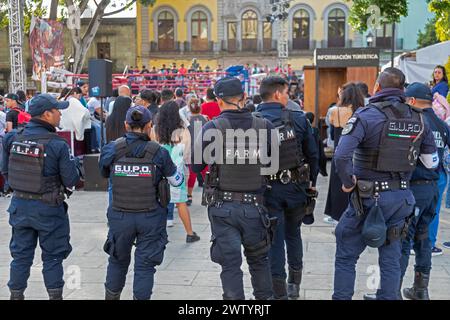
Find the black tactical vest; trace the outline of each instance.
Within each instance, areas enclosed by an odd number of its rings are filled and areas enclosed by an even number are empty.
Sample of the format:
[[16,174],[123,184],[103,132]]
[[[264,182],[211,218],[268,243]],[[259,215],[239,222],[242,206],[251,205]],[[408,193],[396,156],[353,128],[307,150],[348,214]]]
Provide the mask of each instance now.
[[218,186],[220,190],[234,192],[252,192],[260,190],[264,184],[264,178],[261,174],[262,165],[260,159],[260,150],[258,144],[259,140],[259,129],[266,129],[266,124],[264,120],[253,116],[252,129],[256,130],[258,138],[257,141],[248,141],[251,139],[245,139],[245,141],[235,141],[234,137],[227,137],[226,133],[226,129],[233,129],[228,119],[224,118],[218,118],[213,120],[215,127],[222,132],[223,138],[223,147],[222,152],[223,160],[223,164],[218,164],[213,167],[218,169],[217,176],[219,180]]
[[129,212],[146,212],[154,210],[158,207],[157,194],[154,177],[156,167],[153,162],[153,159],[160,147],[156,142],[151,141],[147,142],[144,155],[140,158],[130,157],[129,154],[136,142],[128,145],[125,138],[120,138],[115,142],[116,156],[112,166],[113,203],[112,204],[114,210]]
[[420,146],[423,138],[424,125],[422,111],[402,103],[397,103],[393,105],[389,102],[383,102],[372,106],[379,109],[386,116],[387,120],[384,125],[379,145],[377,149],[356,148],[353,159],[354,165],[376,171],[397,173],[402,172],[411,172],[415,169],[420,151]]
[[11,188],[15,191],[40,195],[53,192],[61,189],[61,180],[59,175],[46,177],[44,175],[44,163],[46,144],[52,139],[59,139],[64,140],[56,134],[52,133],[37,135],[23,135],[23,128],[14,138],[10,151],[8,167],[8,181]]
[[291,169],[295,169],[302,166],[304,163],[304,158],[303,153],[301,149],[299,150],[291,111],[284,108],[283,107],[281,115],[281,126],[277,127],[278,131],[279,139],[280,143],[279,152],[279,171]]

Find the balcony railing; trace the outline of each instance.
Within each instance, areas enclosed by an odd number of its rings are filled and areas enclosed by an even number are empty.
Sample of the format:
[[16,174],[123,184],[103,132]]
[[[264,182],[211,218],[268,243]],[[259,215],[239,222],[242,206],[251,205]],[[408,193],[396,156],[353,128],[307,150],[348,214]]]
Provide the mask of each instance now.
[[184,43],[184,51],[187,52],[210,52],[214,51],[214,42],[212,41],[196,41],[192,42],[186,41]]
[[151,41],[150,44],[150,51],[153,52],[179,52],[180,50],[180,42],[178,41],[163,41],[157,42]]

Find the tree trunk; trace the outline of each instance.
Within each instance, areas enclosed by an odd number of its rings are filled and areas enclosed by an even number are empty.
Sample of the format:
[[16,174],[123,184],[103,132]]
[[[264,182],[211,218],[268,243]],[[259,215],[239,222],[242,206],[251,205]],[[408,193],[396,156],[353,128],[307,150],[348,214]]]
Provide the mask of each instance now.
[[88,50],[92,43],[94,39],[102,20],[106,7],[110,4],[111,0],[102,0],[99,4],[93,17],[90,22],[85,34],[82,39],[81,39],[79,30],[71,30],[72,40],[74,47],[74,57],[75,61],[73,67],[73,73],[77,74],[81,73]]
[[50,14],[49,17],[50,20],[57,20],[57,13],[58,5],[59,1],[57,0],[51,0]]

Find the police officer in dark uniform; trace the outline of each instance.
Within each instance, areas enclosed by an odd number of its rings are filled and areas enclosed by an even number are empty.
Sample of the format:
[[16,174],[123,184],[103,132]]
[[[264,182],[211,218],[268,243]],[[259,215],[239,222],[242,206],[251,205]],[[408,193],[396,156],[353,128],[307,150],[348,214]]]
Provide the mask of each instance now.
[[[270,268],[268,255],[270,244],[270,237],[269,233],[270,223],[268,216],[263,206],[263,194],[266,184],[262,175],[262,148],[269,152],[272,126],[267,120],[255,117],[244,106],[246,95],[242,88],[241,82],[236,78],[226,77],[217,82],[214,89],[221,111],[220,116],[204,125],[201,134],[197,136],[193,157],[193,172],[201,172],[208,163],[210,168],[204,183],[203,205],[207,205],[212,234],[211,258],[213,262],[220,264],[222,268],[221,276],[224,300],[245,300],[243,281],[241,246],[243,246],[249,268],[255,299],[269,299],[272,295]],[[236,140],[228,134],[243,132],[254,133],[254,139]],[[206,154],[213,149],[210,157]]]
[[[380,289],[377,293],[377,300],[398,300],[401,272],[400,268],[401,246],[401,235],[405,228],[405,221],[412,211],[415,203],[414,197],[409,187],[409,181],[415,168],[419,153],[424,165],[428,168],[434,167],[436,147],[432,133],[421,111],[405,104],[404,88],[405,76],[399,69],[388,68],[380,74],[375,87],[376,94],[371,98],[369,106],[357,110],[344,129],[341,139],[334,155],[337,171],[343,183],[343,191],[352,192],[350,204],[336,227],[336,249],[335,272],[333,299],[348,300],[354,295],[355,269],[358,258],[368,245],[378,248],[381,280]],[[377,218],[375,224],[365,224],[365,220],[371,221],[372,216]]]
[[125,124],[127,132],[124,136],[106,145],[102,150],[99,162],[101,174],[106,178],[111,177],[112,185],[112,199],[107,212],[109,231],[103,250],[109,255],[105,288],[105,300],[119,300],[126,278],[131,258],[132,245],[136,246],[135,256],[133,294],[135,300],[147,300],[151,297],[154,280],[155,267],[163,262],[163,256],[167,241],[166,223],[167,217],[167,205],[170,200],[170,192],[168,183],[174,186],[180,186],[184,178],[182,174],[178,172],[167,151],[160,147],[158,143],[150,141],[151,121],[151,113],[147,108],[140,106],[134,106],[127,111]]
[[75,186],[80,179],[79,170],[79,162],[77,158],[71,158],[68,144],[55,133],[60,121],[60,109],[68,108],[69,102],[59,102],[49,94],[40,94],[32,99],[29,104],[29,112],[32,118],[25,128],[18,131],[13,131],[5,136],[2,172],[8,179],[10,187],[14,192],[8,211],[10,215],[10,223],[12,227],[12,238],[10,244],[10,250],[13,259],[10,268],[10,279],[8,283],[12,300],[22,300],[26,289],[34,254],[38,239],[42,250],[43,270],[44,282],[51,300],[58,300],[62,299],[64,283],[62,262],[71,253],[69,220],[67,212],[68,207],[64,200],[64,191]]
[[416,201],[416,207],[411,221],[407,238],[403,242],[402,248],[401,269],[402,280],[406,271],[408,263],[411,247],[411,241],[413,241],[413,248],[415,252],[415,275],[413,287],[403,289],[403,294],[405,298],[416,300],[429,300],[428,289],[428,285],[430,276],[432,252],[431,253],[432,244],[428,236],[428,227],[431,223],[436,213],[436,206],[441,204],[438,203],[439,193],[438,183],[439,177],[439,172],[445,170],[443,164],[444,150],[450,146],[450,130],[446,123],[437,117],[432,108],[433,96],[429,87],[421,83],[413,83],[408,86],[405,93],[407,99],[407,103],[422,110],[425,119],[429,125],[432,131],[434,136],[439,158],[439,164],[437,170],[428,169],[420,162],[413,174],[410,184]]
[[[449,145],[450,134],[448,126],[440,119],[437,117],[432,108],[433,96],[429,87],[421,83],[412,83],[407,88],[405,94],[407,98],[406,102],[410,105],[422,110],[424,118],[430,127],[433,133],[438,151],[439,163],[436,167],[429,169],[422,163],[422,159],[419,160],[416,168],[411,177],[410,185],[416,201],[415,208],[410,218],[408,232],[406,237],[402,242],[401,273],[401,278],[398,296],[402,298],[401,291],[401,285],[408,265],[411,247],[412,242],[415,253],[415,275],[413,287],[403,289],[403,293],[406,298],[416,300],[429,300],[428,290],[428,286],[431,268],[431,242],[428,236],[428,228],[436,213],[436,206],[438,205],[439,189],[437,183],[439,179],[439,170],[444,170],[443,165],[443,156],[445,148]],[[368,294],[364,296],[366,300],[372,300],[377,297],[373,294]]]
[[[303,251],[300,227],[307,211],[306,206],[311,205],[312,200],[308,195],[313,191],[318,172],[318,160],[319,156],[311,126],[303,112],[287,110],[286,106],[289,100],[288,82],[280,77],[268,77],[262,81],[260,88],[260,94],[264,102],[258,106],[257,111],[261,116],[270,121],[278,130],[280,144],[279,153],[279,169],[277,173],[269,177],[270,187],[265,194],[265,203],[270,215],[278,219],[277,228],[270,252],[273,291],[275,299],[298,299],[303,267]],[[289,268],[288,283],[286,287],[286,274],[285,265],[286,259],[285,242]]]

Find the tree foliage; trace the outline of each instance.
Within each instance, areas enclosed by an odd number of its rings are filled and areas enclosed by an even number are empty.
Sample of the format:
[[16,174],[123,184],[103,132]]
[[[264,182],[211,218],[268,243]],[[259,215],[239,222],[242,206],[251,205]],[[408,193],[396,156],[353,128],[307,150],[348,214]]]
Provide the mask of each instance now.
[[[371,28],[378,26],[384,23],[396,23],[400,22],[401,17],[408,15],[408,0],[403,0],[345,0],[352,3],[350,13],[349,22],[353,29],[359,32],[364,32]],[[370,10],[372,6],[376,6],[379,8],[379,12]]]
[[[24,33],[28,34],[32,16],[43,18],[48,16],[48,12],[55,14],[57,12],[61,13],[59,19],[65,21],[70,32],[74,50],[72,54],[75,60],[74,66],[74,73],[80,73],[83,66],[86,54],[96,34],[101,23],[104,18],[130,9],[137,1],[144,6],[153,6],[156,0],[92,0],[95,5],[92,15],[83,34],[80,29],[69,27],[69,23],[73,25],[80,25],[80,17],[86,10],[90,9],[89,4],[90,0],[63,0],[51,1],[51,6],[49,11],[43,4],[43,0],[23,0],[24,26]],[[0,0],[0,28],[8,26],[8,0]],[[73,15],[71,9],[76,8],[79,15]]]
[[436,17],[436,21],[435,25],[437,37],[440,41],[445,41],[450,40],[450,0],[433,0],[429,2],[428,7],[431,12],[435,13]]
[[[43,4],[43,0],[24,0],[23,3],[24,7],[23,8],[24,30],[27,35],[30,27],[31,21],[31,16],[42,17],[47,14],[47,8]],[[8,14],[8,0],[0,0],[0,29],[4,29],[8,27],[9,23]]]
[[426,25],[425,26],[424,30],[425,31],[419,30],[417,44],[418,42],[418,48],[421,48],[429,46],[438,43],[439,41],[436,34],[436,30],[435,26],[436,20],[434,17],[433,19],[429,19]]

